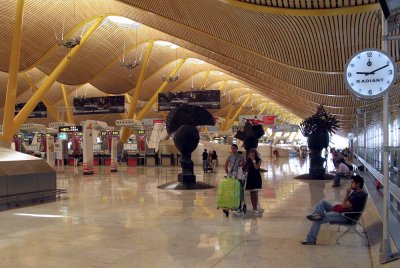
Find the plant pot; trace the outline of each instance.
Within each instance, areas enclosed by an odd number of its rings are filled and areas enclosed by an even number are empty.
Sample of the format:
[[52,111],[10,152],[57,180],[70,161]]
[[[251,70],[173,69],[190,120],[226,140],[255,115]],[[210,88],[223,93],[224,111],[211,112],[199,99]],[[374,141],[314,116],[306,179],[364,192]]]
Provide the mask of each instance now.
[[322,179],[323,175],[325,174],[325,170],[324,165],[325,160],[326,159],[321,156],[322,150],[323,149],[328,147],[329,143],[329,134],[326,130],[326,132],[322,132],[313,134],[308,137],[308,144],[310,151],[310,163],[309,174],[312,179]]

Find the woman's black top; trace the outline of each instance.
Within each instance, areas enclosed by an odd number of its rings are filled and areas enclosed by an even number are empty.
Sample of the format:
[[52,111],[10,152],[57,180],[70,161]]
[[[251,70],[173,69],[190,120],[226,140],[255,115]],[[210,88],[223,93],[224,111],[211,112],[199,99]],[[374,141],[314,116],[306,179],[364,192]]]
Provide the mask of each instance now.
[[[248,172],[247,177],[246,190],[250,190],[261,189],[262,187],[262,180],[260,172],[260,170],[255,168],[252,160],[251,159],[247,159],[246,163]],[[262,160],[257,160],[260,161]]]

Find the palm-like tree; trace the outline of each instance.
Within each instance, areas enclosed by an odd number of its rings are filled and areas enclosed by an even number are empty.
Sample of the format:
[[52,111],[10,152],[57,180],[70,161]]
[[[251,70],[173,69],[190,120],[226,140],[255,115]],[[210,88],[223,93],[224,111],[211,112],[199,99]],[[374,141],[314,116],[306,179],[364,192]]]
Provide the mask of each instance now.
[[300,130],[304,136],[308,138],[308,146],[310,150],[310,163],[309,174],[312,179],[318,179],[322,177],[325,173],[325,169],[323,165],[326,159],[321,156],[322,149],[327,149],[329,145],[330,134],[331,135],[340,128],[338,121],[335,116],[331,114],[326,112],[322,104],[317,108],[317,112],[313,115],[311,117],[307,118],[300,123]]

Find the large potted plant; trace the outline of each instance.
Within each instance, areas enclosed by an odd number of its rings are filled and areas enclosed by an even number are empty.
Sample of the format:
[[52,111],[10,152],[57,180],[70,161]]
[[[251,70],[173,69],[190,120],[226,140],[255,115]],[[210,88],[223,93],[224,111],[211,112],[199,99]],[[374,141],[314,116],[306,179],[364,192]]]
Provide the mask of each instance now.
[[325,169],[323,165],[326,159],[321,156],[322,149],[326,149],[329,145],[329,141],[330,137],[339,127],[338,121],[335,116],[331,114],[326,112],[322,104],[317,108],[317,112],[313,115],[311,117],[307,118],[300,123],[300,130],[304,136],[308,138],[308,146],[310,150],[310,162],[309,175],[311,179],[322,179],[325,173]]

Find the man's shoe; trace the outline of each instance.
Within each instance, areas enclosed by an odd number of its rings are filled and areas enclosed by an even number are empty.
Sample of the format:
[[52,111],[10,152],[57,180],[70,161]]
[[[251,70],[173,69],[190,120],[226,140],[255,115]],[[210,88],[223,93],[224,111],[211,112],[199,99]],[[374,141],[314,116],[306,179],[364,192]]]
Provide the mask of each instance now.
[[306,216],[307,219],[311,221],[318,221],[322,220],[322,216],[317,213],[313,213],[313,214]]
[[299,242],[303,245],[316,245],[316,242],[312,242],[305,240]]

